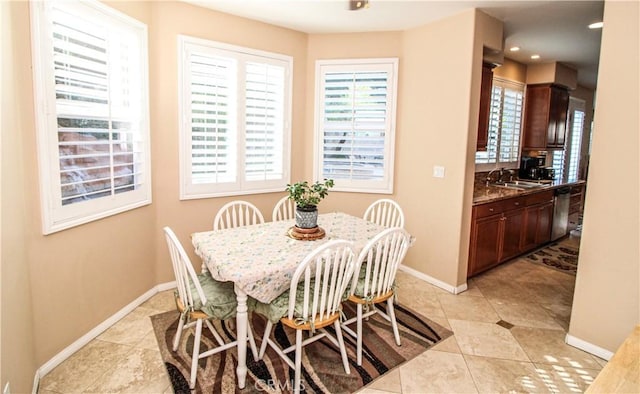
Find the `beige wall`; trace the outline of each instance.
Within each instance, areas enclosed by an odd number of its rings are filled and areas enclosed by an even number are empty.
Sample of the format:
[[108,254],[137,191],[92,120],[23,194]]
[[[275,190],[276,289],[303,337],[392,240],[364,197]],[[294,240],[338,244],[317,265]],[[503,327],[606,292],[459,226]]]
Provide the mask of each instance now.
[[285,194],[271,193],[267,194],[179,201],[178,103],[177,35],[181,34],[293,56],[293,72],[292,167],[293,177],[301,173],[305,158],[303,144],[305,136],[306,93],[306,65],[307,35],[293,31],[177,2],[152,2],[152,22],[149,32],[150,45],[152,129],[153,187],[156,225],[153,231],[158,254],[154,268],[157,273],[155,283],[162,283],[174,280],[164,237],[161,232],[162,226],[171,226],[190,255],[194,264],[198,265],[199,260],[190,246],[190,232],[210,230],[216,212],[225,203],[234,199],[245,199],[255,204],[262,212],[267,220],[271,220],[271,212],[275,202]]
[[508,80],[526,83],[527,66],[523,64],[505,57],[504,62],[501,66],[495,68],[493,71],[494,76],[500,77]]
[[32,287],[30,280],[29,252],[26,235],[30,226],[29,221],[29,191],[27,178],[31,176],[24,166],[15,164],[25,162],[33,158],[33,147],[26,144],[24,136],[32,133],[32,100],[30,86],[29,66],[22,63],[30,50],[21,46],[21,37],[26,36],[28,41],[28,24],[23,24],[25,15],[28,11],[27,3],[19,3],[0,2],[0,38],[2,42],[1,59],[2,66],[1,81],[2,100],[1,107],[1,151],[0,158],[2,199],[0,200],[2,213],[0,230],[2,247],[0,259],[0,317],[1,323],[0,358],[1,362],[0,379],[3,388],[6,383],[10,381],[12,392],[23,393],[30,392],[35,369],[40,365],[35,358],[34,325],[32,303]]
[[[306,96],[305,101],[307,113],[302,140],[301,151],[302,167],[303,171],[293,172],[292,181],[313,178],[314,123],[315,87],[315,68],[317,60],[354,58],[391,57],[399,57],[399,68],[402,69],[404,60],[402,56],[402,32],[384,32],[382,33],[326,34],[309,35],[308,44],[306,73],[307,77],[306,91],[311,93]],[[331,192],[318,208],[322,212],[327,212],[339,210],[360,216],[371,202],[382,197],[378,195],[361,193],[347,193]],[[404,132],[400,126],[396,128],[396,141],[401,140]],[[400,188],[396,178],[394,188],[394,194],[389,198],[397,198]],[[400,149],[398,142],[396,142],[396,156]],[[399,95],[402,88],[402,82],[399,81]],[[396,164],[396,174],[399,170],[397,162]],[[398,107],[403,106],[400,101]]]
[[614,352],[640,320],[640,297],[639,206],[640,202],[639,177],[639,88],[640,82],[638,15],[640,11],[638,2],[607,2],[604,11],[604,25],[599,68],[597,108],[594,119],[594,130],[592,154],[588,180],[581,245],[569,334],[573,337],[610,351]]
[[[186,34],[291,55],[294,59],[292,180],[312,177],[314,60],[333,57],[397,56],[401,59],[397,126],[395,194],[407,213],[407,228],[417,239],[407,258],[408,266],[454,287],[465,283],[475,148],[483,42],[494,42],[495,23],[485,16],[472,10],[411,31],[344,35],[308,35],[174,2],[115,2],[111,4],[149,25],[149,42],[153,183],[152,205],[47,236],[41,235],[31,78],[28,2],[2,3],[3,82],[2,129],[2,277],[1,325],[2,384],[10,379],[14,393],[29,391],[35,369],[155,285],[173,280],[161,228],[164,224],[173,227],[188,251],[190,232],[208,229],[216,209],[232,198],[179,201],[178,167],[176,34]],[[591,237],[595,245],[581,254],[581,265],[603,260],[596,248],[600,237],[617,247],[626,245],[615,255],[628,262],[634,257],[628,246],[637,243],[637,184],[630,186],[626,205],[635,207],[636,225],[591,212],[604,206],[606,180],[601,180],[601,187],[588,188],[584,238]],[[637,156],[637,115],[635,128],[608,120],[607,112],[618,113],[611,105],[621,102],[616,97],[601,114],[601,128],[616,137],[603,140],[601,164],[609,171],[607,160],[620,157],[606,144],[632,138]],[[573,331],[599,344],[594,334],[584,327],[589,320],[582,297],[591,302],[592,285],[579,271]],[[379,195],[334,193],[320,207],[322,211],[340,209],[358,215]],[[247,197],[269,217],[273,205],[282,194],[274,193]],[[621,223],[620,235],[625,244],[596,228]],[[432,178],[433,165],[445,166],[446,178]],[[610,292],[627,277],[615,277],[606,289]],[[594,286],[597,295],[614,302]],[[615,322],[627,322],[618,315],[611,316]],[[616,14],[608,18],[626,18]]]
[[[405,265],[452,285],[458,285],[460,259],[459,252],[461,239],[468,235],[461,232],[463,208],[466,204],[464,192],[470,117],[477,118],[478,108],[474,115],[470,103],[473,87],[474,42],[473,38],[475,13],[471,11],[405,32],[402,63],[400,69],[400,87],[398,126],[402,131],[402,136],[397,142],[398,148],[396,177],[399,202],[407,213],[406,228],[417,240],[407,256]],[[432,175],[434,165],[445,167],[445,178],[434,178]],[[478,91],[473,93],[479,94],[480,60],[478,66]]]

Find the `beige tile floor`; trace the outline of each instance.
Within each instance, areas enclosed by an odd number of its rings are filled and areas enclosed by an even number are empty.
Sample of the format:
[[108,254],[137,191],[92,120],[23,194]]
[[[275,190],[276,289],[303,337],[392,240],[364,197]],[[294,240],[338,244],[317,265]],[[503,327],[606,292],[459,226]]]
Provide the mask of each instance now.
[[[359,392],[368,394],[401,393],[463,393],[552,392],[577,393],[585,390],[605,364],[603,360],[565,344],[564,340],[569,323],[575,277],[518,258],[469,281],[467,291],[459,295],[453,295],[403,272],[398,273],[398,296],[400,302],[422,313],[454,332],[453,336],[377,380]],[[42,378],[40,382],[39,394],[68,393],[172,393],[171,387],[162,363],[148,316],[175,308],[170,290],[153,297]],[[513,327],[509,329],[495,323],[509,322]]]

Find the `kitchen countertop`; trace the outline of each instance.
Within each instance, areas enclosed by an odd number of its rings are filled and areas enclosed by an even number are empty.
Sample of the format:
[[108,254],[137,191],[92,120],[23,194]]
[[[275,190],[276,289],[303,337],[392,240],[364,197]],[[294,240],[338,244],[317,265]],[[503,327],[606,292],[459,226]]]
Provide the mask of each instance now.
[[554,189],[565,186],[573,186],[587,183],[583,179],[575,182],[565,183],[555,181],[550,184],[537,188],[522,190],[491,185],[487,187],[484,182],[476,182],[474,186],[473,205],[478,205],[512,197],[523,196]]

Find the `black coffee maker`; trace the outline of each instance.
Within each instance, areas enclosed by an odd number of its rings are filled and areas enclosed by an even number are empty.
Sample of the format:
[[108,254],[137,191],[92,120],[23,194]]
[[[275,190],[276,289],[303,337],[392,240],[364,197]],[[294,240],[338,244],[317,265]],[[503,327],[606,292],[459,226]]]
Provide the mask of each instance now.
[[545,165],[546,157],[542,156],[535,157],[527,156],[522,156],[519,171],[519,179],[526,179],[537,180],[546,179],[546,174],[544,170]]

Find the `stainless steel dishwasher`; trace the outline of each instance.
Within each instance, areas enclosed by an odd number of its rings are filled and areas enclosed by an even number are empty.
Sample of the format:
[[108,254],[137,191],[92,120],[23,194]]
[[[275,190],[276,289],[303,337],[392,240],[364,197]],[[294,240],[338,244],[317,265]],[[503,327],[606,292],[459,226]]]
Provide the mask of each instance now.
[[556,240],[566,235],[568,228],[568,222],[570,199],[570,187],[560,187],[555,190],[554,203],[554,209],[551,236],[551,241]]

